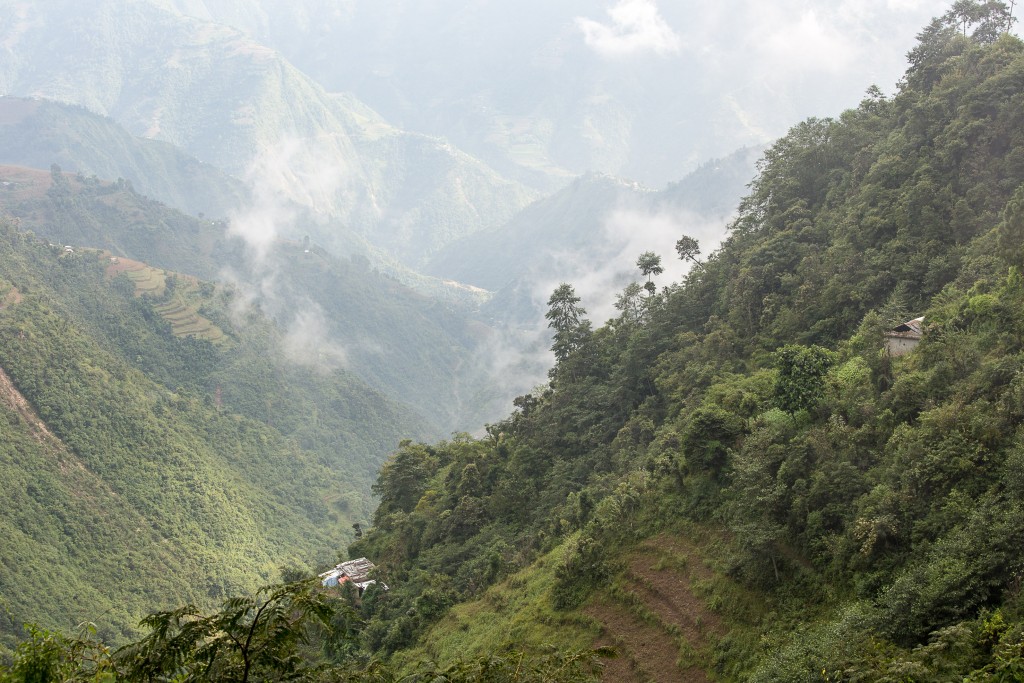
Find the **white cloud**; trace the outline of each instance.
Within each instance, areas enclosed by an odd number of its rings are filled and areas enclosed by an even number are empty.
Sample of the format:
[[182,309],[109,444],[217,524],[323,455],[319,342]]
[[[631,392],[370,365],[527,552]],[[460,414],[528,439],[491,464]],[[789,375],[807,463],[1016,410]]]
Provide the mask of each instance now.
[[662,56],[679,52],[681,45],[680,38],[661,16],[653,0],[620,0],[617,4],[607,10],[611,23],[605,24],[583,17],[577,17],[575,21],[587,45],[603,56],[612,57],[630,55],[642,52],[653,52]]
[[641,252],[652,251],[661,256],[665,272],[653,280],[659,286],[680,281],[693,265],[679,260],[675,251],[675,243],[684,233],[698,239],[705,254],[715,251],[725,234],[726,219],[714,219],[684,211],[652,211],[641,208],[622,207],[611,212],[604,218],[601,236],[585,248],[545,255],[544,275],[534,273],[529,294],[538,313],[533,321],[514,328],[498,329],[477,356],[493,377],[501,379],[509,393],[522,394],[547,381],[547,371],[555,363],[550,348],[551,332],[542,314],[552,291],[563,281],[571,284],[595,327],[618,315],[614,306],[615,298],[629,282],[643,280],[635,264]]
[[771,62],[799,65],[804,72],[817,71],[840,73],[850,67],[859,55],[851,33],[838,27],[812,9],[804,12],[795,18],[790,16],[776,24],[773,31],[766,33],[760,44],[764,57]]
[[281,349],[288,361],[326,371],[348,366],[348,354],[343,346],[331,339],[328,321],[321,307],[308,298],[291,290],[282,274],[282,260],[277,250],[286,233],[293,230],[302,207],[316,211],[329,204],[334,194],[344,187],[347,171],[343,164],[330,158],[318,140],[285,137],[261,150],[244,175],[252,197],[251,204],[234,212],[230,217],[228,234],[240,238],[246,246],[246,261],[240,270],[225,268],[220,277],[236,291],[231,313],[236,324],[245,325],[247,316],[256,309],[280,324],[284,330]]
[[323,311],[317,304],[306,301],[296,313],[288,328],[283,345],[286,357],[294,363],[310,366],[327,372],[348,365],[348,355],[344,348],[330,339],[327,322]]
[[[666,271],[653,280],[659,286],[680,281],[689,270],[692,264],[680,261],[675,251],[675,242],[684,234],[697,238],[705,255],[716,249],[725,233],[725,219],[712,219],[686,211],[652,212],[644,209],[620,208],[610,213],[604,221],[603,256],[599,261],[588,257],[590,250],[582,254],[564,255],[569,276],[561,278],[572,283],[595,324],[600,324],[618,314],[614,307],[615,298],[627,283],[643,279],[635,264],[639,255],[650,250],[661,256],[661,264]],[[537,294],[547,297],[558,283],[552,281],[544,284]]]

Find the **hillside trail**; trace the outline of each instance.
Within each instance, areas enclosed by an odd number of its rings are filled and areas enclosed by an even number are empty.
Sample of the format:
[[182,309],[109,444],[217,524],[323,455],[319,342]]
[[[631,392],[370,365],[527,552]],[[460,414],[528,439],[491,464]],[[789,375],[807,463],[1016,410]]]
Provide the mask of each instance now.
[[721,619],[707,607],[692,587],[695,580],[710,578],[711,573],[700,561],[696,548],[685,540],[674,536],[662,535],[642,542],[629,556],[625,572],[615,586],[585,609],[585,613],[601,625],[601,635],[596,645],[614,647],[619,655],[616,659],[606,660],[602,680],[608,683],[633,683],[664,682],[703,683],[711,680],[701,665],[716,642],[725,632]]

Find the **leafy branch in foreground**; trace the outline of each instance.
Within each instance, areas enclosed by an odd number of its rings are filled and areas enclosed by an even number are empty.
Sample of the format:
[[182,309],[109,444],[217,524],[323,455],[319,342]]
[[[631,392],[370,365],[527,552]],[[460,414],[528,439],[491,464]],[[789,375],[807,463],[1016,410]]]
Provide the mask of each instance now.
[[[293,680],[309,678],[322,668],[303,656],[302,648],[315,641],[347,637],[355,620],[351,608],[339,598],[320,590],[315,581],[301,581],[262,589],[253,596],[232,598],[224,602],[222,611],[211,615],[204,615],[191,605],[172,611],[154,613],[142,621],[151,632],[141,640],[118,651],[116,657],[126,679],[144,681],[162,680],[168,677],[184,680],[206,680],[246,682],[252,680]],[[338,613],[350,616],[339,627]]]

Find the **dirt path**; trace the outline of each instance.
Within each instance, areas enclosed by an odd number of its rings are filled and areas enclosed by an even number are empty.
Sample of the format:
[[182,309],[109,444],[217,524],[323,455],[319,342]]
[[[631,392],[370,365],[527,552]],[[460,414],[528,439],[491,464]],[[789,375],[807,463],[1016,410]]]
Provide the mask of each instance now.
[[659,536],[642,543],[630,556],[618,588],[601,597],[584,611],[601,625],[602,635],[596,645],[609,645],[618,650],[620,657],[606,662],[603,679],[609,683],[685,682],[703,683],[711,680],[699,664],[703,657],[725,632],[721,619],[707,607],[692,589],[693,580],[710,577],[711,573],[700,561],[696,547],[679,537]]

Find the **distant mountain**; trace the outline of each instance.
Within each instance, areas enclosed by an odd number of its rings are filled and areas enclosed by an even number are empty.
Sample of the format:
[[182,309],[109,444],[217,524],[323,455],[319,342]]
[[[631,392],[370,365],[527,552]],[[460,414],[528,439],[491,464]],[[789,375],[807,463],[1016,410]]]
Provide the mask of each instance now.
[[497,292],[485,310],[505,320],[539,320],[538,307],[558,282],[600,279],[602,285],[625,284],[621,280],[640,276],[633,263],[642,251],[655,250],[667,262],[675,260],[674,243],[684,231],[705,240],[704,248],[713,247],[724,234],[725,224],[754,175],[758,149],[742,149],[723,159],[708,162],[682,180],[657,193],[621,179],[592,174],[579,179],[566,188],[531,205],[500,228],[479,232],[452,244],[432,258],[425,271]]
[[[0,52],[0,92],[75,103],[116,120],[135,136],[170,142],[201,160],[254,183],[260,196],[277,196],[341,220],[372,244],[383,247],[413,266],[454,238],[503,222],[533,198],[532,193],[442,140],[394,128],[352,96],[329,94],[275,52],[229,27],[176,14],[146,2],[124,3],[108,0],[85,4],[68,0],[29,4],[6,0],[0,3],[0,41],[8,48]],[[320,242],[333,246],[331,234],[318,234]]]
[[682,279],[691,264],[679,261],[674,246],[683,233],[699,239],[705,253],[713,251],[724,237],[726,225],[754,174],[757,149],[742,149],[725,158],[707,163],[659,193],[613,177],[593,174],[582,177],[564,189],[529,206],[501,228],[476,233],[445,248],[430,261],[426,272],[484,288],[494,293],[480,306],[479,317],[495,330],[480,355],[495,377],[505,378],[506,394],[519,395],[544,382],[552,360],[550,330],[544,317],[551,292],[562,282],[571,282],[594,320],[603,320],[616,314],[613,304],[617,293],[630,283],[643,279],[635,263],[640,254],[651,250],[661,257],[665,273],[656,279],[658,286]]
[[64,171],[111,180],[121,178],[130,182],[134,189],[189,214],[203,213],[213,218],[223,218],[249,201],[248,190],[242,182],[211,165],[199,161],[169,143],[133,136],[112,120],[90,112],[82,107],[35,99],[0,97],[0,163],[46,169],[56,162]]
[[429,274],[448,277],[490,290],[499,290],[516,278],[530,272],[550,272],[560,255],[576,255],[586,249],[596,255],[602,251],[604,220],[616,208],[630,202],[638,203],[646,191],[639,186],[607,176],[592,174],[579,179],[563,190],[532,204],[499,228],[481,232],[452,244],[432,258],[426,269]]
[[949,6],[945,0],[895,3],[872,2],[854,12],[842,4],[811,5],[797,0],[780,0],[771,4],[746,0],[728,6],[651,0],[474,1],[330,0],[159,0],[160,4],[183,13],[237,27],[255,40],[274,48],[329,90],[351,91],[398,126],[444,136],[509,177],[550,190],[560,187],[568,176],[593,171],[633,178],[657,188],[710,158],[722,157],[741,145],[763,145],[801,118],[836,114],[872,82],[889,90],[900,76],[915,31]]
[[[507,408],[507,400],[486,366],[478,362],[478,347],[490,336],[490,329],[470,316],[484,294],[453,283],[430,280],[433,296],[424,295],[377,271],[365,257],[339,258],[309,239],[276,240],[261,258],[255,258],[242,240],[229,234],[226,222],[192,218],[137,193],[126,184],[16,167],[0,167],[0,212],[18,218],[22,227],[59,244],[107,249],[113,254],[206,279],[232,282],[256,308],[277,321],[304,354],[328,354],[328,365],[343,365],[368,384],[427,419],[440,433],[473,428]],[[316,228],[313,219],[299,216],[295,229]]]

